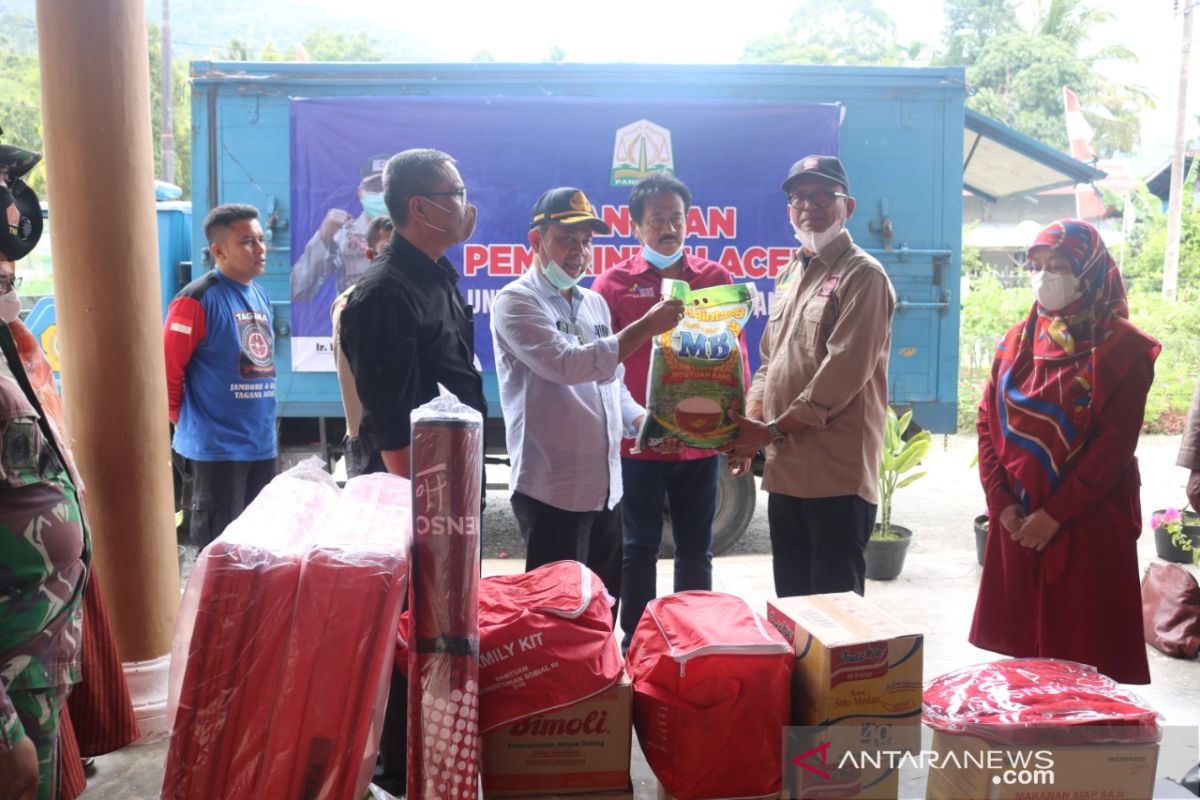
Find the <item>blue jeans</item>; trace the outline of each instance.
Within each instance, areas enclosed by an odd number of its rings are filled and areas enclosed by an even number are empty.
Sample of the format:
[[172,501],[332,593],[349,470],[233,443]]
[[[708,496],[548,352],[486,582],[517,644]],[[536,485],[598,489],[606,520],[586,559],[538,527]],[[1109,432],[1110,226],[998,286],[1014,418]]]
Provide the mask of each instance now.
[[623,644],[627,646],[647,604],[656,597],[656,560],[662,536],[664,500],[668,503],[675,545],[674,566],[674,591],[710,590],[712,585],[711,553],[712,527],[717,497],[719,456],[687,461],[658,461],[623,458],[623,563],[621,589],[621,625],[624,631]]

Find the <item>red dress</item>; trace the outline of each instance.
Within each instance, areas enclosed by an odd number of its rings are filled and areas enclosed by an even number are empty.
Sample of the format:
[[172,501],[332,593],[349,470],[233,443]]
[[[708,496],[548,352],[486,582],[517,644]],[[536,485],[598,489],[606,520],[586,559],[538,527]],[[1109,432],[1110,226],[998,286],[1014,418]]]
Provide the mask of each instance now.
[[[1071,247],[1062,237],[1094,235],[1075,274],[1090,285],[1080,300],[1053,314],[1035,305],[1028,318],[1009,331],[998,350],[978,418],[980,474],[987,500],[989,524],[985,561],[970,638],[975,646],[1016,657],[1051,657],[1089,664],[1120,683],[1149,683],[1150,676],[1143,638],[1136,542],[1141,530],[1140,481],[1135,452],[1159,344],[1127,321],[1121,278],[1093,228],[1074,220],[1066,231],[1047,229],[1034,245]],[[999,521],[1000,512],[1015,503],[1027,514],[1041,508],[1061,525],[1042,553],[1016,543]]]

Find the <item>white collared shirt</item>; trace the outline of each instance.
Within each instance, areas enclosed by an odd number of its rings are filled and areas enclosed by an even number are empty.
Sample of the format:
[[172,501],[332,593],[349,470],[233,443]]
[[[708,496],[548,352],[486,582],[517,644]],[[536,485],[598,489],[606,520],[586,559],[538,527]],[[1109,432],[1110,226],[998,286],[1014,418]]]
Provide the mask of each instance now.
[[492,306],[491,329],[511,467],[509,489],[566,511],[595,511],[614,507],[622,497],[620,446],[622,436],[635,436],[634,422],[646,412],[626,390],[608,305],[595,291],[575,287],[568,302],[534,266],[499,292]]

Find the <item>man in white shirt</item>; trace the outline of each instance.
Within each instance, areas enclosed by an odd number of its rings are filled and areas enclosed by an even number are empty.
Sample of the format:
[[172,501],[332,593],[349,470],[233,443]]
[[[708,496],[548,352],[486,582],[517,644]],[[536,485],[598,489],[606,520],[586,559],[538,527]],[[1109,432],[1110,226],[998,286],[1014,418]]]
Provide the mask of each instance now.
[[614,335],[607,303],[596,293],[576,285],[591,267],[593,233],[609,234],[610,227],[597,217],[582,190],[561,186],[544,193],[534,206],[528,239],[535,253],[535,266],[503,289],[493,304],[491,322],[498,379],[512,469],[509,484],[514,515],[527,541],[526,570],[566,558],[583,562],[603,580],[611,596],[619,597],[622,561],[620,500],[622,496],[620,438],[635,436],[645,413],[624,388],[622,361],[653,336],[672,329],[684,315],[680,300],[661,300],[642,317]]

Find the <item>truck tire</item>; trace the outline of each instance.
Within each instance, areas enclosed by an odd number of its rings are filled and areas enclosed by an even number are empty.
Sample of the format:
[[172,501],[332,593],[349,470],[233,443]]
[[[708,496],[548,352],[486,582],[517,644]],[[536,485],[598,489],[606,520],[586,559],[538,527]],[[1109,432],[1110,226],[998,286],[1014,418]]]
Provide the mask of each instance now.
[[[748,473],[735,477],[730,473],[724,456],[721,456],[716,509],[713,526],[712,553],[719,556],[734,547],[748,527],[755,509],[757,489],[753,473]],[[673,558],[674,546],[670,519],[664,508],[663,536],[659,552],[659,558]]]

